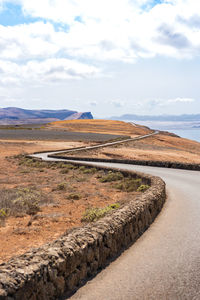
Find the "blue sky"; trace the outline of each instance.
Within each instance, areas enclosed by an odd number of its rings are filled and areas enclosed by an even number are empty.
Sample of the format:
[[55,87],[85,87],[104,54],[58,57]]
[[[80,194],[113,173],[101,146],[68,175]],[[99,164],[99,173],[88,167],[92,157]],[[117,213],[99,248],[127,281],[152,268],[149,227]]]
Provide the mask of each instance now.
[[200,113],[199,87],[200,73],[199,65],[200,61],[200,13],[200,2],[192,0],[166,0],[160,1],[138,0],[76,0],[9,0],[0,0],[0,107],[15,106],[26,108],[72,109],[82,111],[92,111],[96,117],[105,117],[127,113],[148,114],[165,114]]

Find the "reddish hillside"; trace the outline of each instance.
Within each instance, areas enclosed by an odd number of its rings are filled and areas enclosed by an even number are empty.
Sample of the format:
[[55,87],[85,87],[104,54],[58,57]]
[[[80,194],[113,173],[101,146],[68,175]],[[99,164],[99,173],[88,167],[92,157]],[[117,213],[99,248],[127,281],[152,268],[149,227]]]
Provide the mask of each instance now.
[[101,133],[112,134],[133,136],[142,135],[146,134],[151,132],[151,130],[145,127],[139,125],[135,125],[121,121],[106,120],[102,120],[94,119],[92,120],[72,120],[53,122],[47,125],[48,128],[55,128],[64,129],[69,131],[80,132],[88,132]]

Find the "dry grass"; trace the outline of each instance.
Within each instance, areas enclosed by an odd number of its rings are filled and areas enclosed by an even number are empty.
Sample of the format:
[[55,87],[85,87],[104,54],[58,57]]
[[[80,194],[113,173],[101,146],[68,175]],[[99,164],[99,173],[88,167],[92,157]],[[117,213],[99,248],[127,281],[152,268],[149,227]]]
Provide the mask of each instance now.
[[[21,155],[14,158],[0,158],[2,170],[0,176],[1,190],[0,213],[0,236],[1,240],[0,247],[0,262],[3,262],[16,255],[21,254],[33,247],[38,247],[45,243],[57,238],[68,229],[77,226],[81,226],[81,219],[86,209],[94,207],[101,208],[105,207],[116,202],[122,204],[129,200],[134,198],[137,192],[132,192],[129,198],[124,191],[119,191],[108,182],[102,183],[98,180],[107,174],[94,168],[76,167],[71,164],[37,161],[39,160],[29,159]],[[7,154],[12,152],[9,146],[12,148],[11,144],[6,143]],[[17,145],[12,153],[17,155]],[[23,150],[28,150],[29,145]],[[31,148],[33,151],[33,144]]]
[[14,216],[18,217],[26,215],[33,215],[40,211],[40,206],[44,205],[45,204],[50,203],[50,198],[47,198],[45,194],[43,194],[34,187],[30,187],[32,188],[19,188],[5,189],[1,190],[0,205],[0,209],[4,211],[5,212],[7,217],[10,216]]
[[102,148],[98,149],[90,150],[75,152],[72,154],[66,153],[65,156],[75,156],[88,157],[108,159],[111,158],[121,159],[144,160],[169,161],[173,162],[196,163],[200,163],[200,143],[191,140],[180,138],[174,136],[163,134],[160,134],[141,140],[129,142],[115,146]]
[[101,133],[110,134],[125,135],[129,135],[133,136],[142,135],[149,133],[151,131],[146,128],[140,125],[134,126],[132,124],[121,121],[105,120],[100,120],[95,119],[91,120],[73,120],[61,121],[53,122],[48,124],[48,128],[60,128],[65,129],[69,131],[80,132],[86,132]]

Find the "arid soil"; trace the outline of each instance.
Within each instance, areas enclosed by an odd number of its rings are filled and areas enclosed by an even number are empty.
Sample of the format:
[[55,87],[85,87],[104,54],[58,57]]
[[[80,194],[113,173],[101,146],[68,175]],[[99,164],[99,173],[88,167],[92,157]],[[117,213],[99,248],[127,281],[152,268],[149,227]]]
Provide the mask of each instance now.
[[71,153],[65,153],[65,156],[77,156],[99,158],[103,158],[107,159],[109,158],[126,159],[145,160],[168,161],[176,162],[193,163],[200,164],[200,143],[190,140],[164,134],[160,134],[141,140],[126,143],[115,146],[102,148],[101,149],[82,151]]
[[[1,197],[4,190],[16,191],[26,189],[36,192],[46,199],[35,216],[26,213],[21,215],[17,213],[6,217],[5,224],[1,223],[0,230],[0,263],[6,261],[10,258],[15,255],[21,254],[33,247],[37,247],[56,238],[72,227],[81,225],[81,218],[84,212],[87,207],[104,207],[109,204],[113,203],[126,201],[130,197],[130,193],[120,191],[113,187],[112,183],[100,183],[98,177],[98,172],[90,173],[85,173],[80,169],[69,169],[66,171],[62,166],[46,166],[41,163],[37,165],[28,164],[21,158],[14,159],[12,156],[39,151],[58,150],[91,145],[96,143],[73,141],[31,140],[25,139],[21,140],[12,138],[13,139],[0,139],[0,162],[1,166],[0,177],[0,183]],[[145,139],[132,142],[125,143],[121,145],[94,150],[74,152],[73,156],[108,158],[173,161],[191,163],[200,163],[200,143],[165,134],[160,134]],[[123,122],[92,120],[77,120],[62,123],[62,129],[75,131],[104,133],[135,136],[147,134],[152,132],[146,128],[134,126]],[[77,193],[79,199],[68,199]],[[59,127],[60,122],[56,122],[54,130]],[[133,197],[136,192],[131,192]],[[47,131],[51,131],[50,126]]]
[[[73,166],[61,164],[40,162],[35,162],[27,161],[24,156],[13,158],[13,155],[30,152],[31,153],[38,150],[75,147],[83,145],[83,143],[76,143],[72,142],[64,143],[37,142],[1,141],[0,146],[1,155],[0,160],[1,165],[0,180],[1,197],[0,204],[2,204],[4,192],[16,192],[16,196],[20,192],[28,191],[28,201],[36,193],[36,202],[43,198],[39,211],[34,215],[30,213],[20,211],[16,208],[2,221],[0,227],[0,263],[4,262],[13,256],[21,254],[31,248],[40,246],[55,239],[72,227],[81,226],[81,219],[87,207],[104,207],[115,202],[122,203],[130,197],[132,198],[139,192],[126,192],[120,191],[113,187],[113,182],[101,183],[98,178],[102,176],[101,171],[93,170],[91,173],[83,168],[79,168],[73,169]],[[4,208],[3,204],[0,208]]]

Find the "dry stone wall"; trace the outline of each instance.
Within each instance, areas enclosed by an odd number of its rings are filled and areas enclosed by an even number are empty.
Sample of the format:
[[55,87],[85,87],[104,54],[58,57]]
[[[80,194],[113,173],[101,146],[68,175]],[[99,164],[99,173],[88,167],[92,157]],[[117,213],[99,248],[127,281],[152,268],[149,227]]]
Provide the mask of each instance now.
[[128,202],[126,206],[114,211],[105,217],[94,223],[89,224],[66,233],[57,240],[40,248],[31,250],[23,255],[12,259],[8,263],[0,264],[0,300],[4,299],[13,300],[39,300],[58,299],[64,294],[69,295],[85,282],[89,277],[93,276],[103,268],[113,259],[118,256],[121,252],[135,242],[138,238],[150,225],[161,210],[166,198],[165,189],[165,184],[160,178],[124,170],[119,170],[125,174],[131,174],[135,177],[141,177],[146,184],[152,184],[150,188],[135,199]]
[[164,161],[146,160],[139,160],[119,159],[104,159],[98,158],[82,157],[55,155],[49,155],[49,157],[54,158],[56,158],[68,160],[84,161],[97,162],[116,163],[129,164],[136,165],[151,166],[167,168],[182,169],[198,171],[200,171],[200,164],[184,163],[168,161]]

